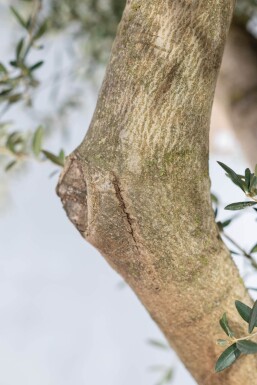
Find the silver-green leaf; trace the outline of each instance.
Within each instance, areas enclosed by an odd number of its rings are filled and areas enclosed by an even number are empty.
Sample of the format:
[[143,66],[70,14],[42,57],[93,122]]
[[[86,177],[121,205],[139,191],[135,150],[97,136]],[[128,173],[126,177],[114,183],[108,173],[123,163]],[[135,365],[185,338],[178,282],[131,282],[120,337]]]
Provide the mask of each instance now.
[[257,202],[249,201],[245,202],[239,202],[233,203],[225,207],[226,210],[239,210],[256,205],[257,203]]

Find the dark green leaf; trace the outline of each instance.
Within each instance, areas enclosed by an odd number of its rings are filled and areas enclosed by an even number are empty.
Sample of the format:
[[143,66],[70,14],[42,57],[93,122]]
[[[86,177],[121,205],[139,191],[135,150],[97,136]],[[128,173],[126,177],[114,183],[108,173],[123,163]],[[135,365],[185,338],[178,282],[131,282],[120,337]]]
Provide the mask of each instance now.
[[16,49],[16,61],[19,62],[21,58],[21,54],[24,42],[24,41],[23,37],[18,43]]
[[43,127],[39,126],[41,127],[38,127],[34,134],[32,144],[32,148],[34,153],[36,157],[38,157],[41,151],[42,147],[43,134],[44,132]]
[[34,71],[39,68],[44,64],[44,61],[40,61],[36,63],[30,67],[29,66],[29,70],[30,72]]
[[257,242],[252,248],[250,252],[250,255],[252,253],[256,253],[257,251]]
[[59,165],[59,166],[63,167],[64,165],[63,159],[62,159],[58,156],[57,156],[50,152],[45,150],[42,150],[42,152],[48,160],[49,160],[55,164]]
[[233,250],[229,250],[231,254],[236,255],[241,255],[241,254]]
[[231,223],[233,219],[228,219],[230,220],[227,220],[223,222],[217,222],[217,224],[220,230],[221,231]]
[[242,318],[242,319],[248,323],[249,323],[250,319],[251,311],[252,309],[248,306],[240,301],[236,300],[238,301],[235,301],[235,305],[237,310],[239,314]]
[[0,72],[4,73],[5,74],[9,73],[8,72],[5,66],[1,63],[0,64]]
[[245,340],[241,340],[243,341],[238,341],[236,344],[238,349],[239,349],[241,353],[246,354],[253,354],[257,353],[257,344],[251,341]]
[[0,92],[0,97],[7,95],[11,92],[12,92],[12,88],[8,88],[10,89],[4,89],[4,90]]
[[251,311],[249,323],[249,327],[248,329],[249,333],[252,333],[253,330],[256,325],[257,321],[257,301],[255,301],[254,305]]
[[18,64],[17,61],[10,61],[10,65],[16,68],[18,68]]
[[215,369],[216,372],[220,372],[232,365],[240,355],[241,353],[239,349],[237,348],[236,344],[233,344],[224,351],[219,358],[216,364]]
[[233,332],[230,327],[228,323],[227,317],[225,312],[220,320],[220,325],[226,334],[231,337],[233,336]]
[[27,29],[27,24],[26,22],[16,9],[12,6],[10,8],[12,12],[16,18],[17,20],[20,24],[20,25],[26,29]]
[[19,93],[17,93],[12,95],[8,98],[8,102],[11,104],[13,104],[19,101],[23,98],[23,94]]
[[249,192],[251,177],[251,172],[249,168],[248,167],[245,171],[245,182],[248,190]]
[[241,202],[233,203],[225,207],[226,210],[239,210],[256,205],[257,203],[257,202],[249,201],[245,202]]
[[48,24],[48,20],[45,20],[40,26],[33,39],[34,41],[39,39],[44,35],[47,30]]
[[250,192],[252,189],[256,189],[257,185],[257,178],[254,174],[254,176],[252,176],[250,186]]
[[11,170],[17,163],[17,162],[18,161],[14,160],[12,161],[6,165],[5,170],[7,172]]
[[215,194],[211,193],[211,199],[213,203],[218,204],[219,202],[218,198]]
[[233,182],[235,184],[243,191],[245,192],[245,188],[246,186],[244,182],[242,180],[239,175],[234,172],[233,170],[223,163],[218,161],[218,163],[227,173],[227,174]]

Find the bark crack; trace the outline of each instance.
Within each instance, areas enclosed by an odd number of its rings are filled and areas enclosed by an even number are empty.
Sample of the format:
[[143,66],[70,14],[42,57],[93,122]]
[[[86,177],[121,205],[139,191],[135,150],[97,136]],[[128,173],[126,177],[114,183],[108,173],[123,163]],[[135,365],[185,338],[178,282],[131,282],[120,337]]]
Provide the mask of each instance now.
[[129,212],[128,211],[127,206],[125,202],[125,200],[122,194],[122,192],[119,181],[117,176],[113,173],[113,184],[115,191],[116,196],[119,202],[121,208],[123,212],[126,219],[126,221],[129,227],[129,229],[128,231],[132,238],[134,242],[135,246],[139,253],[139,251],[138,242],[137,242],[135,234],[135,231],[133,227],[133,221]]

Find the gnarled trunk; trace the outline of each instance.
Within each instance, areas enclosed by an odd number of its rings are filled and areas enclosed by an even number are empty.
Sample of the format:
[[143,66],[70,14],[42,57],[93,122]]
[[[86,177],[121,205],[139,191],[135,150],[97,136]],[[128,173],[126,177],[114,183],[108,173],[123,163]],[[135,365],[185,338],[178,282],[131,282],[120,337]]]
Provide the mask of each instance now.
[[220,334],[218,319],[225,310],[237,321],[237,317],[233,309],[233,300],[250,301],[228,251],[221,240],[215,223],[210,201],[208,167],[208,138],[210,115],[217,76],[233,9],[234,0],[151,0],[130,0],[127,4],[113,48],[110,61],[91,126],[83,142],[68,159],[58,185],[58,191],[68,216],[88,242],[97,248],[117,272],[121,274],[132,288],[165,335],[199,385],[253,385],[253,374],[257,366],[251,357],[243,358],[232,369],[218,375],[214,373],[214,365],[220,350],[215,343]]

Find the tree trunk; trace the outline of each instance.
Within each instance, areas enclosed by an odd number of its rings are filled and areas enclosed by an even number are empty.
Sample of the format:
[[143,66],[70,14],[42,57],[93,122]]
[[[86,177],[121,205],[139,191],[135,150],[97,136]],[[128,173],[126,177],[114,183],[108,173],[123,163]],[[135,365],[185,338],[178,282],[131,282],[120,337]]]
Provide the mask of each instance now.
[[58,186],[58,191],[68,216],[88,242],[95,246],[112,266],[128,282],[199,385],[253,385],[256,368],[255,360],[249,356],[243,358],[232,368],[221,374],[214,374],[214,364],[221,350],[216,344],[216,339],[222,336],[218,321],[223,312],[227,311],[233,319],[237,330],[238,317],[235,313],[233,303],[235,299],[251,302],[228,251],[222,242],[215,222],[210,200],[208,168],[208,138],[210,115],[217,75],[233,10],[234,0],[151,0],[130,0],[127,4],[114,44],[110,61],[91,125],[84,141],[68,158]]
[[230,122],[241,144],[246,155],[253,166],[257,163],[257,95],[257,51],[256,40],[240,26],[233,24],[229,33],[216,90],[216,99]]

